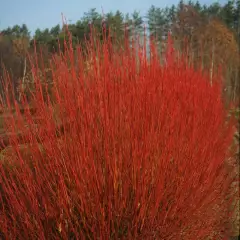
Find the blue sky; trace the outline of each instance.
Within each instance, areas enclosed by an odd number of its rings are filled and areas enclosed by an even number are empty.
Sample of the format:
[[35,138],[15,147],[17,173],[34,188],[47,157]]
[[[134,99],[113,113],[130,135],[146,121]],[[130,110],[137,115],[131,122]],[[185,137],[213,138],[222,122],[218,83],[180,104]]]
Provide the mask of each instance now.
[[[47,27],[51,27],[61,22],[61,13],[63,13],[65,17],[73,22],[75,22],[81,18],[84,12],[86,12],[91,8],[96,8],[99,12],[103,11],[101,9],[102,6],[105,12],[120,10],[124,13],[131,13],[135,10],[141,11],[140,12],[143,17],[151,5],[154,5],[158,7],[164,7],[169,5],[178,3],[178,0],[0,0],[0,29],[17,24],[22,25],[20,24],[26,23],[32,33],[38,28],[43,29]],[[213,2],[219,0],[200,0],[201,3],[209,4]],[[223,0],[219,1],[223,3]]]

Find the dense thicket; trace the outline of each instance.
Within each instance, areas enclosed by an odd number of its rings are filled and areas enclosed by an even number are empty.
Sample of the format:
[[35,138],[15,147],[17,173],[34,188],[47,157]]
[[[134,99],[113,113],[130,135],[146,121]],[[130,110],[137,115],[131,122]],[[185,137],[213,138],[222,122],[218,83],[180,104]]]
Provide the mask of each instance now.
[[[64,54],[52,58],[52,73],[53,87],[50,94],[43,94],[42,80],[37,73],[37,66],[33,68],[36,84],[32,97],[31,106],[24,100],[25,110],[24,114],[20,113],[19,104],[15,104],[15,114],[5,113],[4,131],[8,132],[9,146],[1,153],[0,170],[0,236],[4,239],[122,239],[207,240],[222,239],[234,234],[229,219],[234,212],[237,189],[232,187],[239,182],[229,162],[234,158],[229,148],[232,142],[234,130],[231,120],[227,122],[227,112],[221,97],[221,84],[207,74],[203,75],[201,69],[193,70],[184,54],[180,60],[169,39],[165,64],[161,65],[154,42],[151,44],[149,60],[145,48],[135,44],[131,44],[125,34],[124,45],[120,48],[115,48],[113,39],[105,37],[103,42],[93,36],[87,45],[88,55],[91,59],[89,71],[84,68],[85,56],[81,50],[73,51],[70,44],[66,43]],[[28,109],[34,105],[36,109],[34,115]]]
[[[83,15],[81,19],[75,23],[68,24],[68,28],[72,35],[73,48],[78,42],[83,44],[85,36],[88,38],[92,22],[101,35],[101,28],[103,24],[111,28],[119,40],[119,44],[123,38],[123,31],[127,23],[130,36],[137,34],[142,34],[144,29],[144,24],[146,24],[147,32],[158,41],[159,54],[164,54],[165,39],[169,31],[172,33],[175,41],[175,45],[179,50],[187,52],[189,56],[189,61],[197,63],[201,57],[202,68],[208,70],[210,75],[217,71],[220,64],[224,67],[224,87],[223,91],[229,100],[238,100],[240,68],[239,54],[240,40],[240,0],[229,0],[224,4],[214,3],[210,5],[203,5],[198,2],[191,1],[187,2],[180,1],[177,6],[173,5],[165,8],[160,8],[156,6],[151,6],[146,17],[142,17],[139,12],[136,11],[131,14],[124,14],[119,11],[106,13],[105,16],[93,9]],[[37,52],[42,49],[42,57],[45,62],[49,59],[49,55],[58,51],[59,47],[64,51],[65,26],[58,25],[45,29],[37,29],[34,34],[30,34],[27,25],[23,24],[22,26],[16,25],[2,30],[0,40],[0,74],[3,75],[4,65],[10,73],[16,88],[16,95],[18,95],[17,88],[22,79],[25,83],[33,81],[32,76],[29,70],[30,68],[26,54],[34,52],[34,46],[37,46]],[[186,49],[186,40],[188,43]]]

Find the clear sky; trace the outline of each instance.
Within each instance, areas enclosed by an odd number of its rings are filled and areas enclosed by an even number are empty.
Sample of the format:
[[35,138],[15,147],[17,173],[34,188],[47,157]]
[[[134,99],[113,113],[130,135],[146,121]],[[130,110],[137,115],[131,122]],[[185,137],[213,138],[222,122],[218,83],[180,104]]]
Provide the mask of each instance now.
[[[132,13],[135,9],[141,12],[141,16],[145,16],[147,11],[151,5],[158,7],[164,7],[169,5],[178,3],[178,0],[0,0],[0,30],[10,26],[11,27],[16,24],[22,25],[20,24],[26,23],[29,29],[33,34],[37,27],[41,29],[50,28],[55,25],[62,22],[61,17],[61,13],[63,13],[67,20],[71,20],[73,23],[80,19],[84,15],[82,14],[92,8],[96,8],[98,12],[102,12],[101,7],[106,12],[119,10],[124,13]],[[219,0],[201,0],[199,2],[209,4]],[[220,0],[221,3],[225,0]]]

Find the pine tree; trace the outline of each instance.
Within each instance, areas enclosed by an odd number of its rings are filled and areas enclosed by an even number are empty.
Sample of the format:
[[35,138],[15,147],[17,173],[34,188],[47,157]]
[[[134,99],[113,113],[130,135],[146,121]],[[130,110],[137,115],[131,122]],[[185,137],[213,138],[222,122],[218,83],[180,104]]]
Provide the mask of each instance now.
[[234,0],[229,0],[226,5],[222,8],[221,15],[221,17],[225,23],[230,29],[234,29],[234,25],[235,5]]

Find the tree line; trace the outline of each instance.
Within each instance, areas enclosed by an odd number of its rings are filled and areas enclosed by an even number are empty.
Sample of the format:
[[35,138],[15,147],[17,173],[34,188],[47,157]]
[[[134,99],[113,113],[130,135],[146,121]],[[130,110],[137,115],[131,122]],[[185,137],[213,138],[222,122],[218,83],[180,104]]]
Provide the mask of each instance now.
[[[8,70],[17,94],[18,86],[22,79],[31,76],[30,70],[30,66],[27,55],[34,54],[36,48],[38,53],[41,48],[41,55],[47,64],[49,58],[52,54],[64,49],[64,41],[66,41],[66,26],[71,34],[71,39],[73,47],[79,44],[83,44],[88,38],[93,24],[101,38],[103,23],[106,29],[111,29],[111,33],[115,35],[120,43],[126,27],[130,37],[136,34],[142,35],[145,28],[149,35],[155,39],[159,47],[159,54],[163,53],[166,39],[169,32],[172,34],[176,48],[183,52],[186,51],[190,62],[197,65],[201,60],[201,68],[209,70],[210,77],[217,70],[219,65],[224,66],[224,87],[223,91],[229,100],[238,100],[240,73],[240,58],[239,54],[240,44],[240,0],[229,0],[224,4],[214,3],[210,5],[203,5],[198,1],[194,2],[190,0],[189,2],[180,1],[177,5],[173,5],[169,7],[162,8],[155,6],[151,6],[144,18],[137,10],[132,13],[124,14],[120,11],[113,12],[109,12],[105,14],[98,13],[94,8],[83,14],[83,17],[76,22],[61,26],[59,25],[44,29],[37,29],[32,36],[26,24],[16,25],[2,30],[0,37],[0,77],[4,79],[4,68]],[[186,38],[188,43],[186,50]]]

